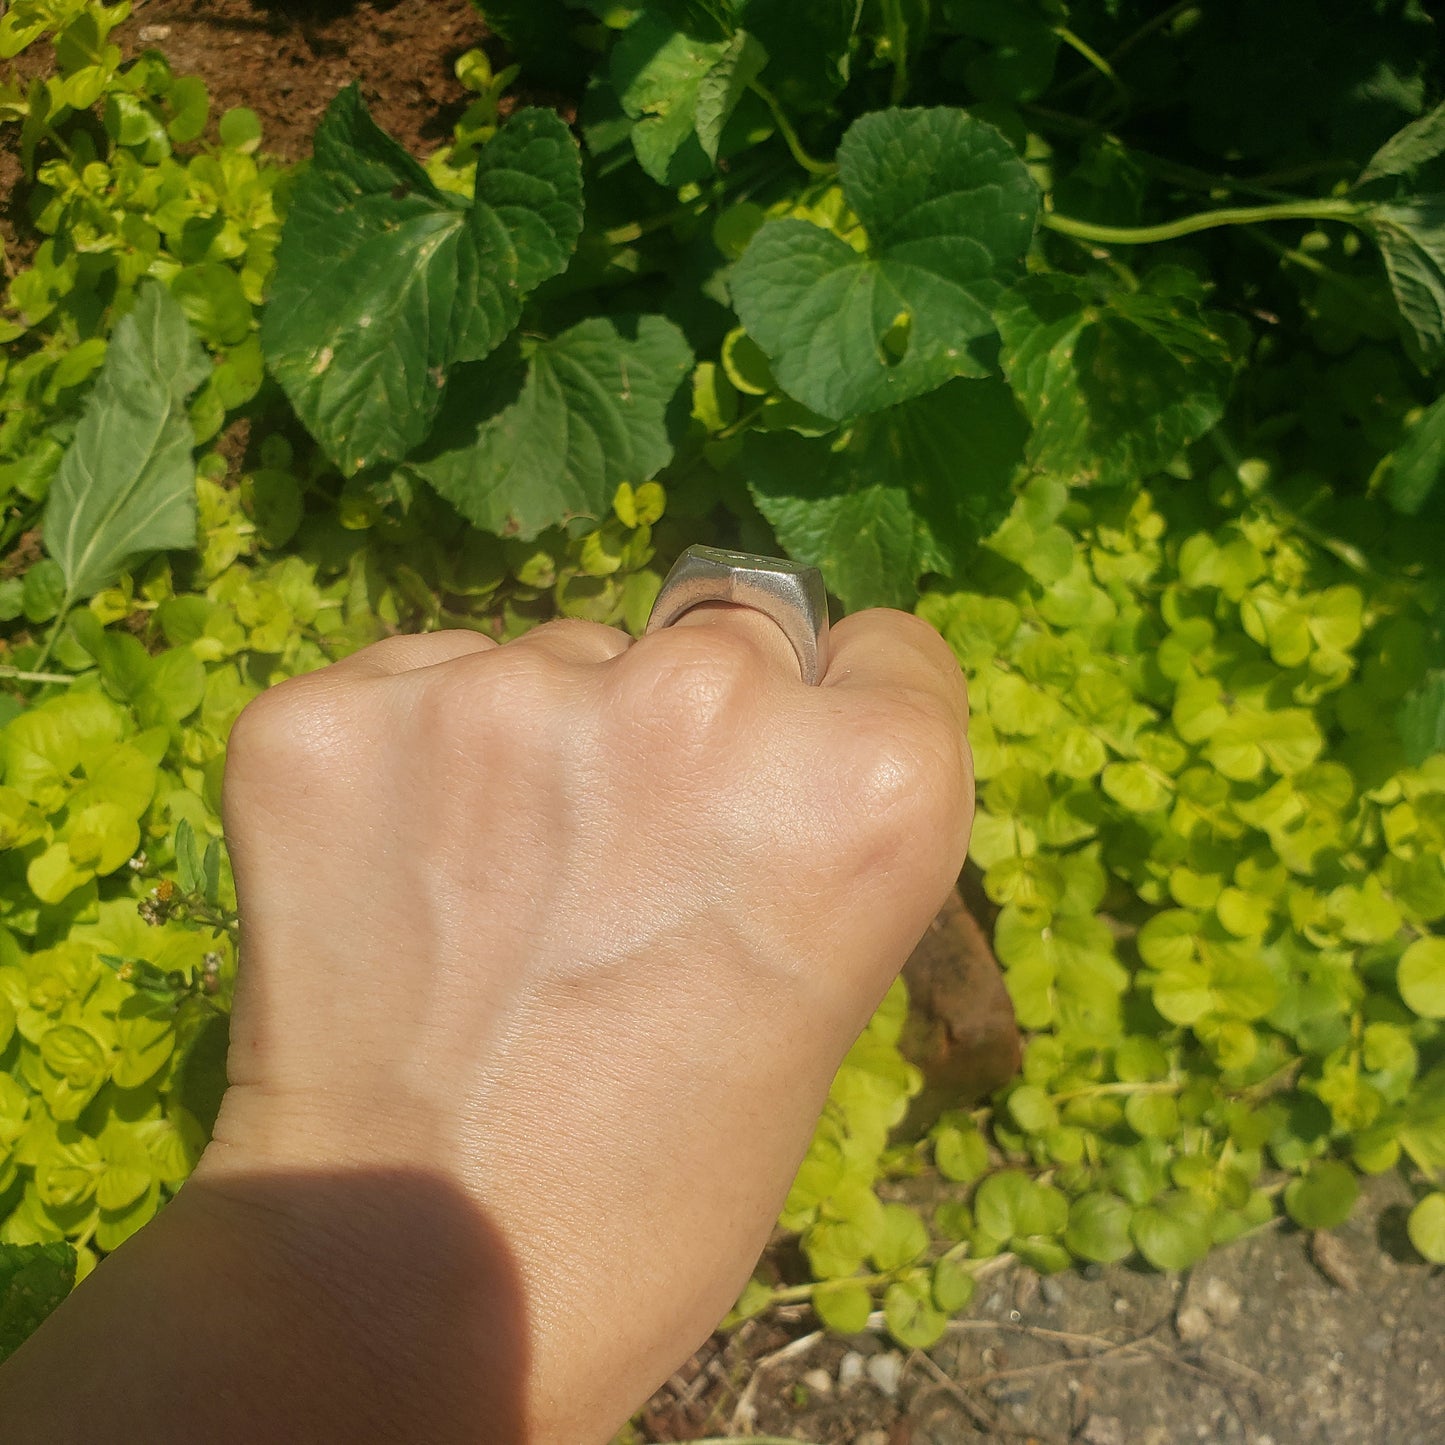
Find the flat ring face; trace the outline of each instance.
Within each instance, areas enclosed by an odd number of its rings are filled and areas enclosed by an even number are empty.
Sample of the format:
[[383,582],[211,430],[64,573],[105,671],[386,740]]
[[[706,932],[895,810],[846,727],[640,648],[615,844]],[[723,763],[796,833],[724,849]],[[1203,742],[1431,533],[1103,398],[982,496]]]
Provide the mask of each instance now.
[[718,601],[746,606],[765,614],[781,628],[796,653],[804,683],[817,686],[826,670],[829,620],[826,592],[819,569],[780,559],[697,545],[688,548],[678,559],[665,579],[648,620],[647,634],[671,624],[690,609],[702,603]]

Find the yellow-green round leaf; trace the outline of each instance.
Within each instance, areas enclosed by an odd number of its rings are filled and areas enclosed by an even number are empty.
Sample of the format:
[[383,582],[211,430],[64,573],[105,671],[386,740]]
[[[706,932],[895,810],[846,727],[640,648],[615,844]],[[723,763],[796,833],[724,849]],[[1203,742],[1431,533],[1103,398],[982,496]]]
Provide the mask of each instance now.
[[1432,935],[1417,939],[1404,951],[1398,966],[1397,981],[1402,999],[1420,1017],[1432,1019],[1445,1019],[1445,938]]
[[1445,1264],[1445,1192],[1435,1191],[1422,1198],[1410,1212],[1407,1223],[1407,1231],[1411,1242],[1422,1257],[1433,1264]]
[[921,1278],[899,1281],[889,1286],[884,1298],[884,1315],[889,1332],[901,1344],[912,1349],[928,1349],[939,1340],[947,1328],[948,1316],[935,1306],[927,1274]]
[[1347,1166],[1336,1160],[1324,1160],[1315,1164],[1301,1177],[1291,1181],[1285,1191],[1284,1200],[1287,1213],[1301,1227],[1311,1229],[1331,1229],[1345,1222],[1352,1210],[1358,1194],[1356,1177]]
[[821,1283],[814,1289],[812,1299],[814,1309],[820,1320],[828,1329],[840,1334],[856,1334],[865,1330],[872,1307],[872,1298],[865,1285],[849,1280],[837,1280]]
[[962,1260],[946,1257],[937,1262],[932,1271],[932,1294],[934,1302],[939,1309],[950,1315],[956,1314],[965,1308],[972,1299],[976,1285],[974,1275]]

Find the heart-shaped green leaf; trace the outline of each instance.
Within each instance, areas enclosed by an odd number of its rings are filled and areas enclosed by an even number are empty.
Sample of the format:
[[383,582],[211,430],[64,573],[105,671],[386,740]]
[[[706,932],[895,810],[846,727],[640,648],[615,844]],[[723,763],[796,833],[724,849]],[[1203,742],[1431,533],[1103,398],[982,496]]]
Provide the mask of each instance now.
[[438,189],[417,162],[373,122],[355,84],[337,95],[317,131],[313,163],[296,184],[261,334],[266,360],[307,426],[348,475],[377,462],[402,458],[425,438],[438,411],[449,368],[490,355],[515,327],[527,292],[564,269],[580,232],[582,205],[579,153],[565,123],[551,111],[524,110],[513,116],[479,154],[473,203]]
[[981,377],[993,370],[994,303],[1019,270],[1032,236],[1038,208],[1038,191],[1022,162],[999,131],[959,109],[938,108],[874,112],[851,125],[837,153],[843,195],[867,231],[868,249],[860,252],[832,232],[791,217],[763,225],[734,269],[730,285],[744,327],[770,358],[779,386],[813,411],[837,419],[876,411],[933,390],[955,376]]
[[632,318],[592,318],[525,352],[519,346],[455,376],[432,441],[411,466],[471,521],[494,532],[528,538],[573,516],[604,517],[619,482],[648,479],[670,460],[673,449],[667,411],[693,359],[680,330],[660,316]]

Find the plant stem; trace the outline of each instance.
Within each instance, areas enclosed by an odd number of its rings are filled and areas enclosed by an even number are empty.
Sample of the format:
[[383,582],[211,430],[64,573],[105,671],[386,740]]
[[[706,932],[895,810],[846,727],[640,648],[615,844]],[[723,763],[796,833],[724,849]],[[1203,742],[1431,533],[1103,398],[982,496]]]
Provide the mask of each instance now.
[[807,152],[782,107],[772,92],[759,81],[751,81],[751,88],[767,105],[779,131],[795,161],[812,175],[825,176],[834,174],[837,169],[836,163],[820,161]]
[[74,600],[71,594],[67,591],[54,621],[46,636],[39,655],[32,666],[36,672],[43,672],[57,640],[60,630],[68,616]]
[[1109,62],[1080,36],[1065,26],[1054,26],[1052,33],[1064,44],[1071,48],[1087,62],[1096,72],[1107,80],[1122,108],[1127,108],[1129,100],[1128,92]]
[[902,13],[900,0],[882,0],[885,14],[885,26],[891,51],[894,71],[890,91],[890,104],[900,106],[908,90],[908,42],[907,25]]
[[1115,63],[1138,43],[1159,29],[1164,28],[1189,10],[1197,8],[1198,0],[1177,0],[1177,2],[1145,22],[1116,46],[1109,58]]
[[1077,1098],[1110,1095],[1126,1095],[1160,1093],[1177,1093],[1183,1085],[1176,1081],[1153,1081],[1149,1082],[1126,1082],[1106,1083],[1089,1086],[1052,1095],[1054,1102],[1072,1100]]
[[[817,1287],[817,1282],[805,1285],[789,1286],[780,1288],[772,1292],[771,1305],[810,1301]],[[848,1281],[868,1287],[892,1283],[897,1277],[896,1272],[858,1275],[850,1277]]]
[[77,680],[74,675],[23,670],[6,664],[0,664],[0,677],[22,682],[46,684],[48,683],[69,685]]
[[1325,198],[1317,200],[1285,202],[1254,207],[1233,207],[1198,213],[1153,226],[1131,227],[1113,227],[1078,220],[1049,212],[1042,217],[1042,225],[1061,234],[1106,245],[1130,245],[1166,242],[1209,229],[1291,219],[1357,221],[1365,214],[1365,208],[1353,201],[1341,198]]

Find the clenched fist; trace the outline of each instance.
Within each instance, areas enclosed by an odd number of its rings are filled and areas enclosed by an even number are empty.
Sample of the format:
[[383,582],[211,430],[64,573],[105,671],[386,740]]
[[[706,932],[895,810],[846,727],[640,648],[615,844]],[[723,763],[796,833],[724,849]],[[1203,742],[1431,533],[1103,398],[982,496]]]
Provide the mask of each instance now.
[[[189,1334],[223,1336],[210,1374],[232,1401],[168,1436],[152,1428],[135,1439],[602,1442],[713,1328],[749,1275],[804,1152],[835,1068],[950,889],[963,861],[972,804],[964,685],[949,649],[923,622],[898,612],[859,613],[838,625],[823,685],[806,687],[781,631],[755,611],[710,604],[638,642],[601,625],[556,621],[502,647],[469,632],[395,638],[266,694],[245,711],[230,741],[225,809],[244,943],[224,1107],[199,1171],[158,1221],[107,1263],[18,1357],[81,1329],[86,1308],[167,1269],[191,1297]],[[247,1367],[244,1341],[273,1332]]]

